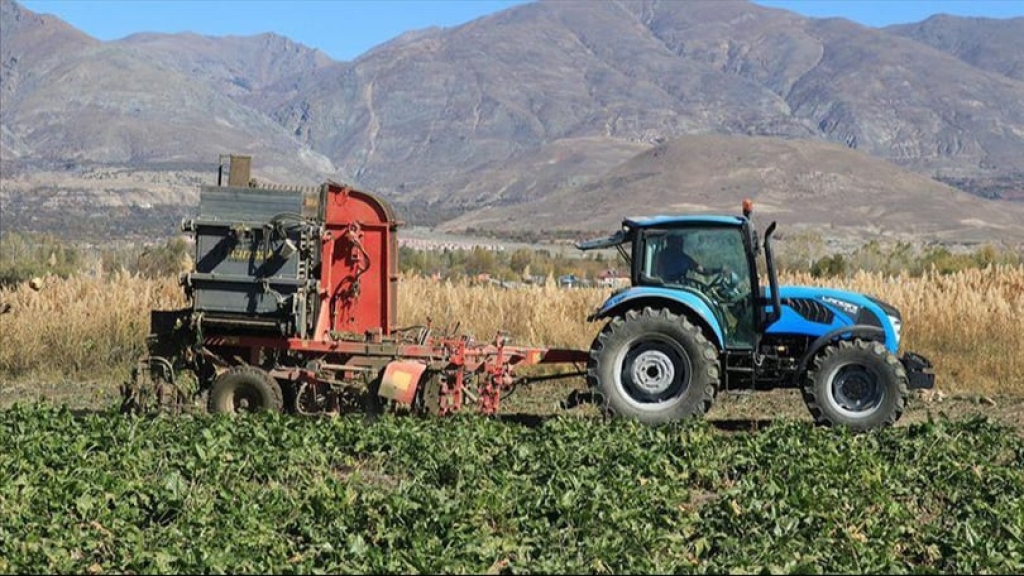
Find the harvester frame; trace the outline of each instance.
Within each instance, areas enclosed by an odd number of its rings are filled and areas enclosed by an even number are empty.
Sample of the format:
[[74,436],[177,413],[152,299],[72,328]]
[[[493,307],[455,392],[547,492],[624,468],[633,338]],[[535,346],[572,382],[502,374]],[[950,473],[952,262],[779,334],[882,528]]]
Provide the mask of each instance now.
[[[213,412],[268,410],[313,414],[341,412],[356,397],[367,410],[378,411],[390,404],[441,415],[454,413],[473,403],[482,414],[497,414],[501,400],[527,379],[514,375],[517,367],[546,363],[585,363],[583,351],[509,345],[507,334],[499,333],[486,343],[458,331],[458,325],[437,329],[430,324],[402,328],[395,324],[397,305],[397,218],[385,199],[330,180],[318,188],[260,187],[249,176],[250,157],[229,155],[229,177],[225,186],[223,156],[216,186],[201,187],[199,218],[182,220],[181,230],[196,235],[195,269],[179,278],[190,305],[180,310],[152,310],[147,355],[139,360],[122,389],[122,411],[143,412],[155,409],[177,412],[205,407]],[[583,373],[582,368],[564,375],[534,377],[530,381]]]

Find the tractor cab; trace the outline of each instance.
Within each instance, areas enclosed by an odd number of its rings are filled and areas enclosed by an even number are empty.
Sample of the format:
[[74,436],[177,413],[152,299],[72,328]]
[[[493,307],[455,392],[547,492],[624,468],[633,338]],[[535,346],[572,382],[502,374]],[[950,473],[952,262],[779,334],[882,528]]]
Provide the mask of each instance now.
[[[576,243],[581,250],[616,247],[631,266],[631,286],[616,292],[592,318],[607,317],[622,307],[635,305],[641,300],[675,301],[691,316],[691,320],[713,335],[719,348],[735,351],[753,351],[758,345],[758,336],[775,317],[774,310],[764,298],[758,273],[757,258],[761,251],[755,226],[750,218],[751,204],[744,202],[744,216],[659,216],[624,219],[621,230],[607,237]],[[767,269],[773,271],[770,248],[766,241]],[[775,274],[768,274],[768,284]]]
[[744,222],[737,218],[676,217],[630,220],[629,224],[637,230],[632,263],[633,282],[635,286],[679,290],[695,297],[705,305],[722,331],[726,348],[754,348],[757,270],[753,254],[744,231]]

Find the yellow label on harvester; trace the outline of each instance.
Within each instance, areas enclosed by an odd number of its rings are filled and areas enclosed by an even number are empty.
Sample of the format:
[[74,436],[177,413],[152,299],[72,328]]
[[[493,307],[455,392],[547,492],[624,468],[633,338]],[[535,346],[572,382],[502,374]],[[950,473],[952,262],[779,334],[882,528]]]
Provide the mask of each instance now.
[[425,369],[425,365],[417,363],[396,361],[389,364],[385,371],[379,386],[378,395],[405,404],[412,402],[418,383],[418,379]]
[[404,392],[408,390],[410,386],[412,378],[412,374],[402,371],[397,371],[391,375],[392,384],[395,388]]
[[271,252],[268,250],[261,250],[252,246],[251,248],[237,248],[228,253],[227,259],[234,261],[250,262],[250,260],[263,261],[269,259]]

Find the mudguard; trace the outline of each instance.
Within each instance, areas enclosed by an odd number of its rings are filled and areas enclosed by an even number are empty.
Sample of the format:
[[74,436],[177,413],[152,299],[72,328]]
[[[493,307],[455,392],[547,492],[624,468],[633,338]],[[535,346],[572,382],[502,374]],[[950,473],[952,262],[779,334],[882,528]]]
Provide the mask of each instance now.
[[725,340],[721,324],[711,308],[703,299],[694,293],[684,290],[645,286],[635,286],[614,294],[595,312],[588,317],[588,321],[592,321],[612,317],[627,309],[644,306],[661,307],[667,306],[674,307],[683,307],[693,312],[711,332],[714,338],[713,342],[719,350],[723,349]]
[[393,361],[386,366],[380,385],[378,393],[380,397],[387,398],[405,405],[410,405],[413,401],[421,377],[428,366],[420,362],[412,361]]
[[[885,337],[886,333],[883,329],[875,326],[861,325],[852,325],[830,331],[816,339],[804,354],[797,369],[794,373],[794,385],[799,387],[799,380],[807,369],[812,359],[827,345],[837,340],[854,338],[856,337],[880,341]],[[930,389],[934,387],[935,377],[934,369],[930,361],[919,354],[912,352],[905,352],[899,359],[907,374],[909,389]]]
[[879,327],[863,325],[850,325],[829,331],[816,339],[808,348],[801,360],[797,370],[793,373],[794,385],[799,386],[799,382],[811,361],[824,347],[835,341],[850,339],[858,337],[870,340],[882,341],[885,335],[884,331]]

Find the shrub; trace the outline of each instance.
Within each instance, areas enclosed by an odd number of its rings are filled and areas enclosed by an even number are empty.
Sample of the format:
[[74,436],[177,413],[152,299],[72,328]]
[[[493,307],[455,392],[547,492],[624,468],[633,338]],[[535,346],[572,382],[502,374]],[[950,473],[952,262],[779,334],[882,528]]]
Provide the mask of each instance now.
[[65,278],[79,269],[82,264],[82,255],[78,249],[54,237],[44,235],[34,236],[15,233],[0,234],[0,286],[11,286],[33,278],[49,274]]

